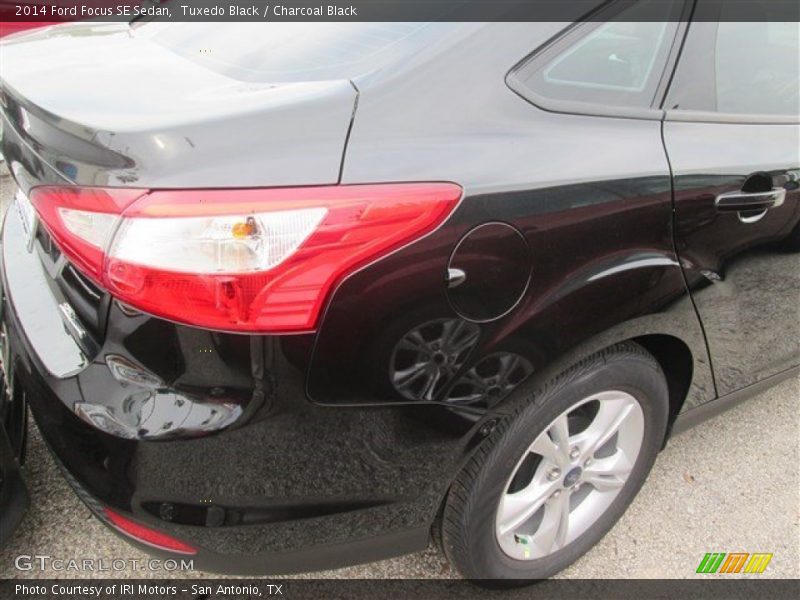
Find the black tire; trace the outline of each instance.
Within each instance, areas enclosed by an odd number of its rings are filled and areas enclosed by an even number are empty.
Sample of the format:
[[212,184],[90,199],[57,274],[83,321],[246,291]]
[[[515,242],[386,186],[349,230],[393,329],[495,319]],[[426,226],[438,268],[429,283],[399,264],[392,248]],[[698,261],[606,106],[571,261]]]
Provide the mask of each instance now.
[[[640,346],[634,343],[623,343],[589,357],[544,385],[533,382],[522,386],[508,398],[509,411],[457,476],[448,494],[442,520],[442,539],[446,556],[462,575],[485,587],[514,587],[552,576],[571,564],[598,542],[620,518],[643,484],[663,443],[669,412],[667,384],[658,362]],[[626,482],[610,506],[584,533],[561,549],[539,559],[518,561],[504,553],[495,536],[495,519],[499,501],[517,464],[532,442],[559,415],[581,399],[606,390],[619,390],[633,395],[644,413],[644,434],[639,455]]]

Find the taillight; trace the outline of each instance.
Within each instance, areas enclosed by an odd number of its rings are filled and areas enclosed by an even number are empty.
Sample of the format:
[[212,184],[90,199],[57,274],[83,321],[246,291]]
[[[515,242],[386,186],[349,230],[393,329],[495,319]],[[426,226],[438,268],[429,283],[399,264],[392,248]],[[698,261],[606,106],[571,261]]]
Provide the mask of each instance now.
[[461,196],[461,187],[448,183],[414,183],[268,189],[155,191],[108,188],[37,187],[31,191],[31,201],[59,247],[75,265],[126,304],[164,318],[196,326],[229,331],[297,332],[314,330],[329,292],[344,276],[437,228],[450,214]]
[[102,510],[108,520],[117,530],[130,537],[138,541],[162,550],[183,554],[193,555],[197,553],[197,549],[184,542],[166,534],[131,520],[106,507]]
[[64,254],[82,271],[97,281],[101,280],[104,253],[122,211],[138,198],[144,195],[147,191],[118,188],[112,189],[63,187],[38,187],[31,190],[30,199],[41,219],[46,225],[52,237]]

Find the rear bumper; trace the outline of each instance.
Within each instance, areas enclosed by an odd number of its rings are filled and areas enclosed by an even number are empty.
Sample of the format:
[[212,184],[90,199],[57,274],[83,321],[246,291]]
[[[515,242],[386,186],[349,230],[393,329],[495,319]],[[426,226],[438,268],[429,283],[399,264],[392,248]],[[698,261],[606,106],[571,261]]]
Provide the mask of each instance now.
[[[17,280],[19,270],[4,263],[25,243],[11,211],[4,226],[2,242],[2,281],[6,304],[3,312],[19,386],[24,387],[33,415],[43,437],[77,493],[101,520],[104,506],[198,548],[194,569],[241,574],[268,574],[318,570],[377,560],[426,548],[433,521],[453,475],[468,452],[470,431],[452,425],[452,412],[440,406],[324,407],[309,401],[305,394],[306,357],[312,345],[302,337],[234,336],[187,328],[139,314],[127,314],[113,302],[102,347],[73,372],[56,377],[40,358],[74,340],[63,326],[30,333],[29,315],[21,318],[22,312],[37,309],[25,299],[25,283]],[[106,359],[113,354],[159,380],[157,387],[148,378],[123,380],[113,374]],[[230,420],[212,420],[208,407],[229,411]],[[132,542],[151,554],[185,558]],[[107,424],[113,421],[125,425],[117,436]],[[57,294],[57,289],[38,289],[38,295]]]
[[[13,372],[8,369],[9,353],[5,329],[0,327],[0,365],[3,371],[0,375],[0,546],[4,545],[10,538],[20,523],[29,505],[29,496],[20,467],[24,459],[26,436],[27,416],[24,394],[13,392],[13,383],[6,380],[8,375],[13,379]],[[3,290],[0,285],[0,320],[3,312]]]

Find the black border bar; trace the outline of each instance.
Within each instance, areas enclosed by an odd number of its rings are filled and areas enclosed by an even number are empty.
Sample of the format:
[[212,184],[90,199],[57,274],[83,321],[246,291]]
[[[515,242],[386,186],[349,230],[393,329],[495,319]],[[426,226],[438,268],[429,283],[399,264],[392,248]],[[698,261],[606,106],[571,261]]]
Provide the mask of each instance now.
[[267,598],[328,600],[338,599],[411,598],[443,600],[464,600],[468,598],[515,600],[593,600],[597,599],[632,600],[742,600],[754,598],[794,599],[800,596],[800,581],[787,579],[762,579],[758,576],[747,577],[710,575],[706,578],[687,580],[613,580],[546,580],[524,587],[508,589],[508,582],[485,582],[496,589],[485,589],[463,580],[327,580],[229,579],[225,580],[113,579],[79,580],[71,579],[48,579],[0,580],[0,597],[10,599],[69,599],[172,600],[193,600]]
[[[419,21],[489,22],[602,20],[603,8],[614,3],[629,4],[638,0],[0,0],[0,21],[17,22],[99,21],[128,22],[140,20],[195,22],[288,22],[294,21],[369,22]],[[800,20],[800,3],[795,0],[698,0],[697,20],[703,20],[703,15],[722,15],[712,20],[737,21],[783,21],[795,22]],[[681,4],[686,0],[639,0],[644,6],[630,19],[664,21],[664,3]],[[646,12],[652,12],[654,17],[647,19]]]

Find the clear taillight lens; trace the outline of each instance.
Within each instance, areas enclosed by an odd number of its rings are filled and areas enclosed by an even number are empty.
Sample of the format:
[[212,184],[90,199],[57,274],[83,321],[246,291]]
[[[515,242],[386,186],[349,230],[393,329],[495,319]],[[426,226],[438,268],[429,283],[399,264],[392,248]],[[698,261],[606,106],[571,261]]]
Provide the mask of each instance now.
[[461,197],[461,187],[447,183],[414,183],[273,189],[152,191],[124,189],[34,187],[30,198],[58,246],[78,267],[122,301],[141,310],[182,323],[229,331],[294,332],[314,330],[325,302],[334,285],[349,273],[432,231],[448,217]]
[[58,214],[66,229],[69,233],[101,251],[105,248],[113,233],[118,219],[118,215],[63,208],[58,208]]
[[271,213],[255,213],[248,215],[176,218],[130,218],[123,221],[108,254],[114,260],[182,273],[206,274],[223,273],[237,274],[272,269],[296,251],[301,244],[314,232],[326,215],[327,208],[310,208],[292,211],[278,211]]
[[145,194],[146,190],[116,188],[38,187],[30,190],[29,197],[40,218],[63,253],[81,270],[97,282],[101,281],[103,260],[105,248],[111,237],[115,224],[126,207]]

